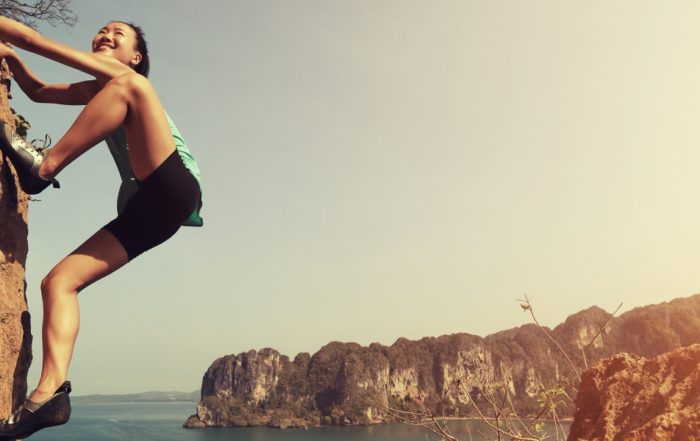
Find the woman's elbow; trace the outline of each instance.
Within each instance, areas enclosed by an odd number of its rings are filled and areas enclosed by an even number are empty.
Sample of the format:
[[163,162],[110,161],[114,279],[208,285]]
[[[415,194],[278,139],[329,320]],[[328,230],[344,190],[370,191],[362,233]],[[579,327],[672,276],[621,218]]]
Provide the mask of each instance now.
[[37,103],[45,103],[49,102],[45,99],[40,96],[42,95],[34,94],[36,95],[29,96],[29,99],[34,102]]
[[44,103],[48,102],[42,86],[42,87],[29,91],[26,92],[27,97],[32,101],[38,103]]

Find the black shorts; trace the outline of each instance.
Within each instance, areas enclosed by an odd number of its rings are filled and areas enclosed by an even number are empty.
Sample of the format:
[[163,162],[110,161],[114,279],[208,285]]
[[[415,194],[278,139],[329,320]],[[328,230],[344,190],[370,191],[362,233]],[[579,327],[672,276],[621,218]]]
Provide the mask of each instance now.
[[102,228],[115,236],[127,252],[129,260],[162,243],[174,234],[195,209],[200,199],[200,190],[198,182],[185,166],[177,151],[175,151],[145,179],[138,183],[139,189],[126,205],[121,214]]

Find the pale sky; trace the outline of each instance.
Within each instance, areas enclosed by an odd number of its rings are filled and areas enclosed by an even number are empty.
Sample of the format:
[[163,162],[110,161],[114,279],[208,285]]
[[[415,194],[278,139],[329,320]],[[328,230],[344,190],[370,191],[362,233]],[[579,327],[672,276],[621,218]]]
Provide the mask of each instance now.
[[[80,293],[81,329],[69,374],[76,394],[198,389],[209,363],[221,356],[270,346],[293,358],[298,352],[314,352],[330,341],[392,344],[398,337],[417,338],[463,332],[482,336],[529,322],[514,300],[527,291],[543,324],[554,326],[576,311],[595,305],[610,311],[624,301],[623,311],[700,292],[700,129],[700,5],[695,2],[504,1],[316,0],[162,2],[73,0],[80,22],[72,29],[41,27],[46,35],[86,51],[96,30],[114,18],[142,25],[150,44],[153,84],[200,165],[204,186],[204,228],[183,228],[174,238]],[[60,174],[61,190],[48,189],[30,208],[30,250],[27,266],[28,296],[34,336],[34,361],[28,382],[35,388],[41,365],[41,279],[55,263],[115,216],[118,175],[104,144],[100,144]],[[30,103],[15,84],[13,106],[31,121],[36,139],[48,131],[57,142],[81,108]],[[85,75],[28,54],[25,61],[46,82],[87,80]]]

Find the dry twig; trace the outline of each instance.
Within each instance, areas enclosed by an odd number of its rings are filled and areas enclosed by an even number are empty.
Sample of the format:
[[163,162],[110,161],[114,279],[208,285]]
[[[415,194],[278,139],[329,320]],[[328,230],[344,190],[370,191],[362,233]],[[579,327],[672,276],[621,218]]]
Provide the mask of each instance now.
[[564,350],[555,338],[550,335],[538,321],[535,315],[530,301],[526,293],[525,295],[525,299],[515,299],[522,302],[521,307],[529,312],[534,322],[538,327],[545,335],[549,339],[554,343],[559,350],[564,356],[575,373],[580,383],[580,374],[578,370],[566,351]]
[[77,23],[78,19],[76,14],[70,9],[70,0],[29,0],[24,2],[16,0],[0,0],[0,14],[23,23],[31,27],[36,27],[37,21],[43,21],[55,26],[58,24],[62,24],[66,26],[72,26]]
[[584,364],[587,370],[589,368],[586,357],[586,351],[595,341],[606,328],[607,326],[621,308],[623,305],[622,301],[615,310],[611,313],[606,322],[602,325],[597,333],[593,337],[588,344],[585,345],[582,349],[584,360]]

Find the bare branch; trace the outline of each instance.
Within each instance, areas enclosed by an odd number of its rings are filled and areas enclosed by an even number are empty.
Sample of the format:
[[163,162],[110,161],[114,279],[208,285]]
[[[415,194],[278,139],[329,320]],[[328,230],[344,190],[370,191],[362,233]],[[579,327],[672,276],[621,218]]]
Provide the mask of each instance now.
[[[452,378],[449,385],[436,398],[445,403],[448,399],[454,406],[456,416],[475,414],[483,425],[476,428],[477,433],[481,433],[484,439],[501,441],[507,439],[514,441],[542,441],[546,439],[564,440],[567,436],[565,426],[558,413],[561,406],[571,403],[570,390],[577,390],[576,380],[581,381],[580,370],[566,351],[551,333],[540,324],[533,310],[531,300],[525,293],[525,300],[520,300],[522,309],[529,312],[534,323],[557,348],[567,361],[575,377],[571,377],[568,372],[561,376],[557,375],[558,380],[554,386],[546,387],[541,378],[537,378],[539,385],[538,397],[539,407],[536,417],[521,418],[516,410],[515,396],[511,394],[509,387],[513,387],[504,376],[503,365],[500,366],[503,384],[493,381],[493,371],[490,376],[478,370],[473,373],[469,364],[464,364],[462,378]],[[420,426],[447,441],[458,441],[450,432],[445,414],[448,407],[442,407],[442,418],[436,417],[427,406],[422,393],[418,401],[421,408],[417,411],[403,411],[395,409],[387,409],[388,413],[403,422]],[[605,330],[622,305],[621,303],[588,343],[580,345],[584,366],[588,366],[587,351]],[[467,405],[475,411],[462,410],[463,396],[467,397]],[[471,428],[467,423],[468,437],[472,438]],[[452,393],[457,393],[457,403],[451,397]]]
[[446,438],[450,441],[458,441],[457,439],[448,434],[442,433],[440,426],[436,429],[432,427],[432,425],[417,421],[407,419],[397,414],[393,414],[390,409],[385,409],[386,411],[394,416],[402,422],[407,424],[416,425],[425,429],[429,431],[442,438]]
[[381,408],[395,418],[404,423],[421,427],[440,437],[441,439],[449,441],[460,441],[452,435],[445,423],[442,423],[436,419],[425,405],[422,396],[418,401],[421,406],[421,412],[413,412],[396,409],[377,403],[377,407]]
[[472,436],[471,431],[468,424],[464,425],[466,426],[467,431],[470,441],[473,441],[473,437]]
[[523,441],[541,441],[539,438],[527,436],[523,436],[519,434],[512,433],[502,429],[496,425],[490,422],[473,399],[470,399],[470,402],[477,413],[482,422],[498,433],[500,438],[500,435],[504,435],[509,437],[514,440]]
[[551,336],[538,321],[535,316],[533,309],[527,294],[525,294],[525,300],[517,299],[517,300],[525,303],[520,305],[523,309],[529,311],[532,318],[535,323],[538,327],[545,335],[549,339],[556,345],[559,350],[564,356],[574,371],[580,383],[580,374],[578,370],[566,351],[564,350],[554,337]]
[[419,402],[423,410],[428,416],[432,423],[434,424],[438,431],[450,441],[458,441],[451,433],[446,425],[443,425],[439,422],[425,405],[424,401],[422,396],[419,396]]
[[530,430],[530,426],[531,428],[542,414],[542,410],[540,413],[531,423],[529,427],[525,423],[520,417],[518,413],[517,413],[515,409],[514,404],[509,394],[508,397],[508,401],[511,411],[526,433],[532,437],[536,437]]
[[607,326],[618,311],[622,307],[623,303],[620,304],[615,310],[608,318],[606,322],[602,325],[598,331],[593,337],[586,345],[581,347],[582,357],[583,355],[584,366],[586,370],[589,368],[586,353],[587,350],[595,341],[606,328]]
[[30,27],[35,28],[38,21],[46,22],[55,27],[60,24],[62,24],[67,27],[72,26],[77,23],[78,19],[76,14],[72,10],[70,6],[70,0],[28,0],[26,3],[18,0],[0,0],[0,14],[25,24]]
[[515,434],[509,433],[492,424],[487,418],[481,411],[477,405],[472,401],[473,405],[482,421],[492,429],[500,434],[505,435],[513,439],[523,441],[540,441],[540,438],[528,437],[523,437]]
[[607,320],[600,329],[591,340],[585,347],[585,349],[586,349],[594,343],[597,338],[605,329],[610,322],[621,308],[623,305],[623,303],[620,303],[613,313],[611,313]]

